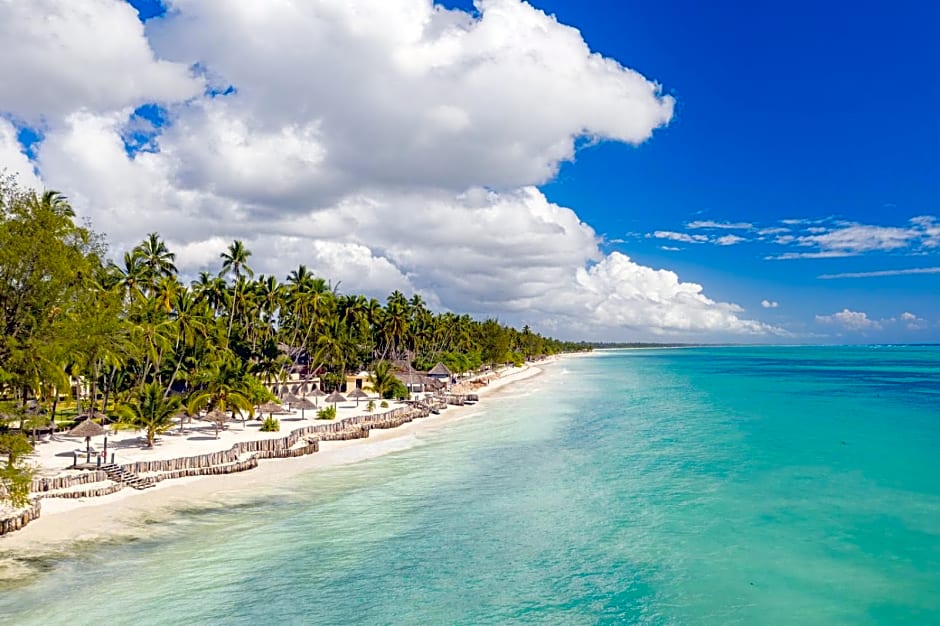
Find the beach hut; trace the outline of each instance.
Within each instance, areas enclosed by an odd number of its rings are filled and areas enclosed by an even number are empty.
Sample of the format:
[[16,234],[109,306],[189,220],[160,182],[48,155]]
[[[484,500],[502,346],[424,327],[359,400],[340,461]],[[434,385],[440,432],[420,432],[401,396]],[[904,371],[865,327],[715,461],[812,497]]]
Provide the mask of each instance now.
[[446,365],[441,362],[439,362],[436,366],[429,371],[427,375],[429,377],[442,382],[446,384],[450,382],[453,376],[453,374]]
[[356,399],[356,405],[358,406],[360,398],[369,398],[368,394],[364,392],[361,389],[357,388],[351,391],[351,392],[347,394],[347,397],[351,399],[354,398]]
[[69,436],[85,438],[86,444],[86,462],[91,463],[91,450],[90,441],[92,437],[102,436],[106,434],[105,429],[99,424],[90,419],[86,419],[71,429],[67,434]]

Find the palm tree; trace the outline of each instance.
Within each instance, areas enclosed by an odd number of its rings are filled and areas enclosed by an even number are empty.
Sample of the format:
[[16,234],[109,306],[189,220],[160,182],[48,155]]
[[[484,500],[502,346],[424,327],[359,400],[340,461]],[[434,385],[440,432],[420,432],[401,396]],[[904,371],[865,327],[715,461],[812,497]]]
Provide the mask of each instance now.
[[346,362],[353,350],[354,346],[349,336],[348,330],[342,318],[333,317],[324,333],[317,338],[317,352],[318,360],[331,364],[336,372],[341,385],[345,380]]
[[75,213],[66,196],[59,192],[54,190],[46,190],[40,195],[33,192],[29,198],[28,201],[32,208],[54,212],[58,216],[71,219],[75,217]]
[[145,269],[145,278],[152,295],[155,290],[161,278],[175,276],[177,269],[174,263],[176,255],[170,251],[157,233],[152,231],[132,252],[139,256]]
[[176,295],[173,307],[173,328],[176,337],[173,351],[176,363],[172,374],[163,395],[168,395],[177,377],[185,357],[185,349],[194,346],[198,338],[204,337],[207,331],[205,321],[208,316],[205,304],[196,300],[191,291],[183,289]]
[[181,409],[181,399],[176,396],[166,397],[163,392],[162,386],[156,383],[149,383],[139,390],[134,400],[119,409],[120,420],[115,427],[120,428],[145,430],[148,446],[152,449],[157,435],[167,432],[173,425],[172,419]]
[[380,397],[384,397],[394,389],[398,382],[393,373],[391,363],[387,361],[382,360],[376,362],[373,367],[373,370],[368,379],[374,390]]
[[253,416],[253,407],[250,396],[250,386],[243,368],[243,363],[232,353],[224,351],[211,363],[210,367],[195,378],[197,388],[190,397],[188,404],[188,412],[193,415],[203,408],[224,412],[230,410],[246,411],[249,416]]
[[232,305],[230,308],[230,313],[227,334],[227,338],[230,337],[235,307],[234,301],[236,300],[238,295],[239,279],[243,273],[250,277],[254,275],[253,271],[247,264],[248,257],[253,253],[244,246],[242,241],[238,240],[234,240],[227,250],[220,255],[223,261],[222,268],[220,276],[224,277],[231,271],[234,275],[234,282],[235,292]]
[[409,325],[408,317],[409,313],[408,301],[400,291],[396,290],[387,298],[386,312],[382,331],[386,344],[386,353],[390,353],[393,359],[399,357],[399,349],[408,333]]
[[141,295],[141,285],[145,280],[145,267],[139,254],[132,252],[125,252],[123,256],[123,265],[119,266],[111,262],[108,267],[112,280],[122,288],[127,298],[131,300]]

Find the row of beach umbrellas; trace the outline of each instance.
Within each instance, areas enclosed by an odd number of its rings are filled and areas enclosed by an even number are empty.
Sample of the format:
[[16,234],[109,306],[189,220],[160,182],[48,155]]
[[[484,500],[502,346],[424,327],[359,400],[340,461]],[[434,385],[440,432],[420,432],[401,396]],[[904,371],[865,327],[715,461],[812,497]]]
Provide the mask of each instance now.
[[[102,425],[95,421],[108,419],[105,414],[95,411],[85,416],[86,418],[67,432],[67,436],[80,437],[86,439],[86,450],[90,451],[90,438],[105,435],[106,431]],[[286,394],[282,400],[295,408],[300,408],[303,420],[306,410],[318,408],[317,404],[305,398],[299,398],[291,394]],[[307,395],[318,397],[325,397],[323,401],[334,404],[347,401],[347,398],[337,391],[327,395],[317,387]],[[267,413],[271,415],[284,412],[283,406],[273,402],[267,402],[258,407],[259,413]],[[221,411],[213,410],[208,413],[204,419],[210,422],[222,423],[228,421],[228,416]],[[369,396],[359,388],[356,388],[348,394],[348,399],[355,398],[358,406],[360,400]],[[186,414],[181,413],[181,424]]]

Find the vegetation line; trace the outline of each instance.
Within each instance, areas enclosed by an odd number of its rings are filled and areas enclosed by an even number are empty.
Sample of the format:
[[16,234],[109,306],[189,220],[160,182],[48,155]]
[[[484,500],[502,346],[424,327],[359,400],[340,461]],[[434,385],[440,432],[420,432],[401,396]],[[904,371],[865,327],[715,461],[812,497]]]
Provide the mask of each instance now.
[[417,293],[409,298],[395,290],[382,302],[359,294],[346,294],[302,264],[290,272],[282,284],[275,276],[255,275],[251,265],[252,252],[236,239],[220,256],[220,272],[202,272],[187,286],[181,281],[174,256],[158,233],[149,233],[136,247],[109,261],[103,237],[86,224],[76,224],[74,211],[62,194],[20,189],[11,178],[0,178],[0,489],[0,503],[7,499],[19,507],[27,501],[31,473],[25,460],[32,448],[26,434],[65,426],[62,417],[118,421],[116,426],[143,430],[149,442],[173,425],[172,419],[185,409],[191,414],[201,410],[253,417],[254,407],[273,398],[265,383],[284,379],[293,369],[316,373],[325,392],[341,386],[348,371],[370,370],[376,391],[389,398],[408,394],[394,375],[390,362],[402,361],[422,371],[441,361],[455,373],[590,347],[544,337],[526,327],[519,331],[491,319],[479,320],[449,312],[433,313]]

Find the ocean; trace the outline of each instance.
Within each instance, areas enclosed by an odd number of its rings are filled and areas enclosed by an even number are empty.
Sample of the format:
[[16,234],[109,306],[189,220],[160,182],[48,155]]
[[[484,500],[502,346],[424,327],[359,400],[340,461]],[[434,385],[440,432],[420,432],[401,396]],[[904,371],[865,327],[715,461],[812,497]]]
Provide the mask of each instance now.
[[307,473],[216,507],[177,511],[167,518],[140,520],[143,537],[135,541],[76,546],[75,553],[29,563],[34,574],[0,589],[0,624],[237,624],[940,624],[940,347],[866,346],[862,347],[744,347],[609,351],[549,364],[542,375],[496,391],[462,420],[420,435],[405,449],[355,464]]

